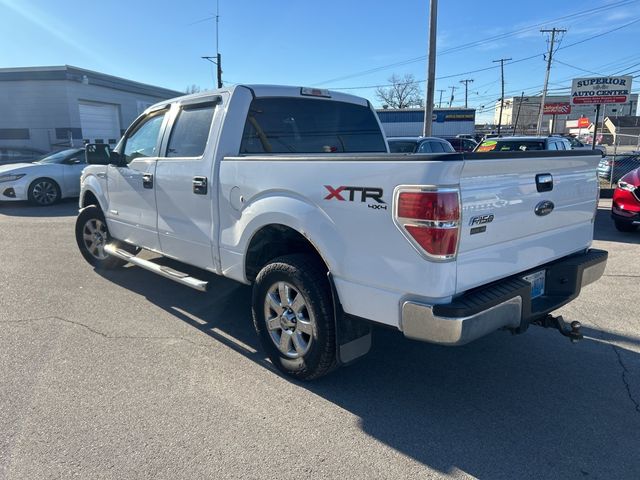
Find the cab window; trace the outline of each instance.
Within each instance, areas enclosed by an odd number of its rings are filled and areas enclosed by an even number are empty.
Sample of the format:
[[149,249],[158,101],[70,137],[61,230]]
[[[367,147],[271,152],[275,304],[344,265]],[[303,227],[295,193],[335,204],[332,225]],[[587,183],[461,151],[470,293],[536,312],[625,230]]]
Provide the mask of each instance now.
[[136,125],[134,129],[127,135],[124,151],[124,159],[127,164],[137,158],[154,157],[158,156],[158,141],[162,123],[167,111],[161,111],[152,113]]
[[172,130],[169,142],[166,157],[200,157],[203,155],[207,142],[214,111],[214,104],[211,103],[197,105],[184,107],[179,113]]
[[252,101],[246,121],[242,137],[240,150],[240,154],[281,153],[330,153],[353,152],[386,152],[387,148],[383,135],[375,115],[369,107],[346,102],[305,98],[257,98]]

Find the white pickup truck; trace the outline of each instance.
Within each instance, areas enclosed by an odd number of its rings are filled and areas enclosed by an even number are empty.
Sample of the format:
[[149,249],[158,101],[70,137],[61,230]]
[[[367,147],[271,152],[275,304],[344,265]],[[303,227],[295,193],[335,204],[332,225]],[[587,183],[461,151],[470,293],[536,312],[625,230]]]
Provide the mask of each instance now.
[[288,87],[238,86],[161,102],[145,111],[129,128],[113,152],[106,145],[87,145],[87,166],[81,178],[80,210],[76,225],[77,242],[83,257],[98,269],[131,263],[198,290],[206,291],[207,282],[136,253],[143,249],[253,286],[252,320],[269,358],[281,371],[300,379],[313,379],[369,351],[372,322],[399,329],[409,338],[447,345],[461,345],[502,328],[521,334],[531,323],[553,326],[574,340],[580,338],[577,322],[570,328],[549,313],[575,298],[583,286],[598,279],[604,271],[608,252],[591,248],[598,193],[596,171],[600,152],[545,152],[406,155],[389,153],[377,116],[367,100],[326,90]]

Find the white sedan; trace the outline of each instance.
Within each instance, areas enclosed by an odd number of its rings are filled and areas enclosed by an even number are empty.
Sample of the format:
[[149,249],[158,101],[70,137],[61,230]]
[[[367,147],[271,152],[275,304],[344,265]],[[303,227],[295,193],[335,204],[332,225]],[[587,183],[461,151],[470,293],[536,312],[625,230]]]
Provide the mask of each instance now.
[[51,205],[63,198],[78,196],[80,188],[80,175],[86,165],[84,148],[72,148],[53,153],[33,163],[20,163],[0,166],[0,201],[18,201],[29,200],[33,205],[46,206]]

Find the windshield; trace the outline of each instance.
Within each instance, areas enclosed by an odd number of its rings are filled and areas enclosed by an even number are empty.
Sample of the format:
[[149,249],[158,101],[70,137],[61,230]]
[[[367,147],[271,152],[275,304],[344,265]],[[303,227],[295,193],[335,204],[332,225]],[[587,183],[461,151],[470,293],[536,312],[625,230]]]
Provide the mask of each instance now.
[[69,157],[74,154],[78,153],[82,151],[82,149],[68,149],[64,150],[51,154],[47,155],[35,162],[41,164],[54,164],[61,163]]
[[487,152],[498,151],[502,152],[521,151],[544,150],[545,146],[544,141],[524,140],[487,140],[480,144],[476,151],[479,152]]
[[391,153],[415,153],[418,143],[415,141],[388,140],[389,149]]

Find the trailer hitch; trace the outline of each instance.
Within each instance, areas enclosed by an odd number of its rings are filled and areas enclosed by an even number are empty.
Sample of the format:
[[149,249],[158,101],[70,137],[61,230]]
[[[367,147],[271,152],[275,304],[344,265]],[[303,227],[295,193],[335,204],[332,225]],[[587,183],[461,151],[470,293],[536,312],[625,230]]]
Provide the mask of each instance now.
[[556,317],[550,314],[547,315],[547,316],[533,322],[533,324],[546,328],[555,328],[564,336],[568,337],[572,343],[574,343],[584,338],[581,332],[581,323],[577,321],[574,321],[569,324],[566,323],[561,315]]

